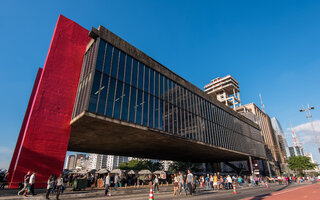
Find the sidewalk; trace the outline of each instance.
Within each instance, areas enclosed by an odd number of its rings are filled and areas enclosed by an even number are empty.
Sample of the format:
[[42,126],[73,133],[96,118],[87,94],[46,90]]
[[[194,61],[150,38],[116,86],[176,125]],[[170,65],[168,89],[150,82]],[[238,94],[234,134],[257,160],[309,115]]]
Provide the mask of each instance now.
[[[84,191],[72,191],[71,188],[67,188],[67,189],[64,193],[60,195],[61,198],[76,199],[85,198],[89,198],[104,197],[104,189],[96,189],[92,190],[88,188]],[[148,194],[149,194],[149,191],[150,187],[146,186],[142,187],[138,187],[140,188],[133,187],[127,188],[118,188],[118,191],[111,190],[112,197],[120,197],[125,195]],[[44,189],[36,189],[36,192],[39,194],[35,196],[31,196],[31,195],[26,198],[22,196],[17,196],[17,190],[13,191],[14,190],[9,190],[10,193],[4,194],[5,190],[0,192],[1,196],[0,195],[0,200],[9,199],[32,199],[36,200],[40,199],[44,199],[45,191]],[[228,190],[223,190],[215,191],[211,190],[209,191],[205,190],[205,188],[198,187],[197,189],[197,193],[199,194],[222,193],[228,193],[232,192],[232,189]],[[161,186],[160,189],[160,193],[163,194],[169,194],[173,193],[173,187],[174,186],[171,185],[167,186]],[[252,189],[252,187],[240,187],[236,189],[239,191],[243,191],[247,190]],[[263,188],[266,187],[264,185],[260,185],[253,188]],[[273,184],[274,183],[270,184],[270,188],[271,187],[279,184]],[[50,195],[51,199],[55,196],[54,195]],[[155,195],[157,192],[154,191]]]

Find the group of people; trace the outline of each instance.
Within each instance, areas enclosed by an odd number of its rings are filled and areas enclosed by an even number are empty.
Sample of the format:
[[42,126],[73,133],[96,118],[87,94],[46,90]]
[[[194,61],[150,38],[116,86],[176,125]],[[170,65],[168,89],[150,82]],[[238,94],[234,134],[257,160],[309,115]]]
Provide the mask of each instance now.
[[184,173],[180,172],[176,174],[173,175],[173,181],[174,191],[173,195],[176,196],[177,194],[181,196],[182,195],[182,191],[184,190],[186,195],[190,194],[191,195],[195,192],[196,186],[195,178],[193,174],[192,174],[190,170],[188,170],[187,173]]
[[36,171],[33,171],[32,175],[31,172],[32,171],[28,171],[26,175],[24,177],[23,187],[19,192],[18,190],[18,194],[19,196],[22,192],[24,196],[28,196],[26,195],[30,194],[33,196],[36,195],[34,191],[34,187],[36,175]]
[[[231,177],[230,175],[224,176],[220,175],[219,171],[218,173],[214,173],[213,175],[208,174],[205,176],[200,176],[197,180],[198,184],[202,187],[205,188],[206,186],[206,190],[213,190],[228,189],[232,189],[232,183],[237,181],[235,179],[235,177]],[[236,178],[239,183],[239,185],[242,185],[242,180],[244,179],[240,176]]]
[[[111,175],[109,172],[105,178],[105,196],[111,196],[111,192],[109,190],[111,183]],[[116,174],[114,178],[114,190],[117,191],[117,188],[119,185],[120,178],[119,175]]]
[[47,181],[47,188],[46,195],[46,199],[50,199],[49,198],[50,193],[54,194],[55,192],[56,198],[58,200],[61,192],[62,194],[65,188],[64,185],[64,180],[62,174],[60,174],[59,177],[57,177],[54,175],[50,175]]

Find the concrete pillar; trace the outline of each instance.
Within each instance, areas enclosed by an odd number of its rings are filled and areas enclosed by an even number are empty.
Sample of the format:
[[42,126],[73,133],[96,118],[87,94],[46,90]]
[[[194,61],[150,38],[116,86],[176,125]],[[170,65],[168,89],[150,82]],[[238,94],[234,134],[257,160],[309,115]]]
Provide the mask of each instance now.
[[249,158],[249,169],[252,175],[253,175],[253,170],[252,159],[250,155]]
[[269,161],[267,161],[267,165],[269,174],[269,177],[272,177],[270,166]]

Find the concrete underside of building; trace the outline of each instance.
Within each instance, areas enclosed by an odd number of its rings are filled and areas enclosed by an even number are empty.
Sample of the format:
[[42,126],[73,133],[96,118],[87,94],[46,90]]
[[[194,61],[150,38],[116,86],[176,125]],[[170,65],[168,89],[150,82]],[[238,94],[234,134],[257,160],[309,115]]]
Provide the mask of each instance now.
[[179,137],[180,136],[173,136],[158,130],[145,127],[98,115],[88,112],[84,112],[71,122],[71,131],[68,150],[82,152],[119,155],[168,160],[172,160],[194,162],[208,162],[231,161],[248,160],[249,155],[219,147],[212,146],[201,142]]

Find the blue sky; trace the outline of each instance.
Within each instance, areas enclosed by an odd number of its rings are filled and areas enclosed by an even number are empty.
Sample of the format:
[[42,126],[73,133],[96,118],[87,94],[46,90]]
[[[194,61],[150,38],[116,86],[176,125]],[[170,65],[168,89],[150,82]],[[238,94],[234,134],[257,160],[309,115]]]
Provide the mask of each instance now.
[[266,112],[272,117],[277,117],[286,133],[290,145],[291,141],[289,129],[291,120],[299,137],[304,141],[306,150],[312,152],[315,158],[320,162],[320,157],[304,114],[298,111],[302,104],[309,104],[315,106],[313,113],[316,130],[319,135],[320,129],[320,97],[319,89],[320,61],[320,1],[203,1],[82,1],[4,1],[0,2],[1,73],[0,86],[1,95],[0,102],[2,106],[0,118],[0,132],[1,136],[0,149],[0,168],[7,168],[10,161],[27,105],[38,67],[42,67],[44,63],[58,16],[62,14],[88,29],[102,25],[106,27],[201,89],[215,77],[220,77],[230,74],[236,78],[240,85],[242,103],[249,103],[253,102],[260,106],[259,94],[261,92]]

